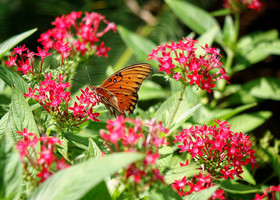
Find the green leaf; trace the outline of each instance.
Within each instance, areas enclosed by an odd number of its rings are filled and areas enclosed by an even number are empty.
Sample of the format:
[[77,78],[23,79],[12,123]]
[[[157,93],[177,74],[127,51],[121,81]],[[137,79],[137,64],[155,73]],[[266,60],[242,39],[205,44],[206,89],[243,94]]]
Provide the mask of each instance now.
[[173,11],[183,23],[184,23],[191,29],[195,32],[199,34],[202,34],[206,32],[214,27],[219,27],[219,25],[215,18],[210,15],[209,13],[202,9],[186,1],[178,0],[165,0],[165,1]]
[[244,85],[243,89],[247,90],[250,95],[258,98],[276,100],[280,101],[280,80],[276,78],[268,77],[261,77],[263,78],[253,80],[249,82]]
[[[146,56],[149,54],[151,54],[152,50],[156,48],[157,46],[151,41],[145,38],[138,35],[122,26],[118,26],[118,32],[126,45],[128,47],[133,51],[137,58],[141,61],[146,61],[148,57]],[[157,62],[152,60],[148,62],[153,65],[157,66]]]
[[279,155],[276,156],[269,152],[268,150],[261,147],[261,148],[263,151],[269,158],[272,164],[273,168],[275,171],[278,177],[280,177],[280,173],[279,162]]
[[256,185],[256,181],[253,176],[250,172],[246,167],[242,166],[243,174],[242,172],[241,176],[243,179],[241,179],[253,185]]
[[194,165],[191,165],[183,167],[180,166],[166,172],[165,176],[164,176],[166,184],[171,184],[175,181],[173,180],[181,180],[185,175],[188,178],[194,176],[194,175],[198,175],[201,170],[197,170],[198,166]]
[[169,95],[169,91],[162,89],[162,87],[158,84],[152,81],[146,80],[145,80],[141,86],[139,91],[138,94],[139,96],[139,100],[147,100],[163,98],[167,98]]
[[214,113],[214,117],[216,117],[210,121],[210,122],[206,124],[208,125],[212,125],[217,124],[214,121],[214,120],[219,119],[227,120],[232,117],[244,111],[256,106],[257,104],[255,103],[251,103],[253,104],[248,104],[240,106],[234,109],[224,109],[224,111],[220,112],[220,111],[215,109],[214,112],[215,110],[218,111]]
[[27,103],[25,98],[22,93],[17,87],[13,87],[12,90],[11,104],[8,117],[7,126],[8,132],[15,142],[16,141],[22,137],[20,135],[15,132],[20,131],[22,131],[26,127],[27,131],[35,134],[39,136],[37,127],[31,110],[28,104]]
[[169,146],[165,146],[161,148],[160,147],[159,154],[161,155],[159,159],[157,160],[156,164],[157,166],[160,171],[161,172],[168,167],[170,168],[171,161],[173,153],[173,148]]
[[201,35],[198,39],[199,42],[195,44],[195,48],[197,48],[196,53],[197,56],[202,55],[206,54],[205,53],[205,50],[201,47],[203,47],[207,44],[208,46],[212,46],[212,44],[217,34],[219,33],[220,29],[218,26],[214,26],[216,27],[213,27]]
[[11,87],[14,85],[15,85],[19,88],[22,93],[27,93],[28,91],[28,87],[29,87],[27,83],[25,82],[23,78],[16,73],[10,70],[6,67],[4,67],[0,65],[0,77],[5,83]]
[[71,162],[68,157],[68,141],[64,136],[63,138],[59,138],[62,143],[61,145],[57,145],[58,147],[57,149],[59,152],[64,158],[66,160],[70,163],[71,163]]
[[1,118],[0,123],[0,138],[1,136],[4,132],[4,131],[6,128],[6,124],[8,119],[9,113],[7,113]]
[[1,159],[0,166],[0,199],[4,199],[15,200],[20,199],[21,192],[22,188],[22,164],[20,159],[19,152],[14,149],[13,143],[6,133],[1,137],[0,142],[0,161]]
[[231,130],[235,132],[241,132],[246,133],[251,131],[263,124],[264,122],[272,116],[272,113],[269,111],[258,111],[260,112],[250,113],[249,113],[238,115],[228,120],[228,124],[231,124]]
[[47,200],[51,199],[60,200],[73,200],[80,199],[88,193],[94,187],[107,177],[111,175],[121,168],[126,166],[131,163],[143,158],[144,155],[137,153],[117,153],[110,155],[106,156],[99,159],[91,159],[78,164],[72,166],[66,169],[60,171],[53,175],[39,186],[37,190],[32,194],[30,200],[40,199],[41,200]]
[[74,134],[70,132],[68,133],[64,133],[63,136],[67,139],[69,144],[68,145],[72,144],[77,147],[85,150],[88,150],[88,138],[82,137],[80,135]]
[[227,15],[225,19],[225,21],[223,29],[223,41],[227,46],[231,46],[235,44],[235,39],[236,37],[234,23],[232,17],[229,15]]
[[100,158],[102,153],[98,146],[96,144],[92,139],[93,138],[89,138],[88,152],[87,153],[86,159],[90,158],[91,157],[96,158]]
[[110,200],[112,199],[107,187],[104,181],[101,182],[91,190],[83,197],[80,199],[87,200],[99,199],[102,200]]
[[177,92],[170,97],[165,101],[164,102],[156,112],[154,118],[158,121],[162,121],[165,126],[166,126],[171,123],[171,127],[170,132],[174,131],[177,128],[183,124],[201,105],[202,104],[198,104],[194,106],[192,105],[194,104],[189,103],[186,96],[184,96],[180,103],[180,104],[174,118],[172,122],[170,122],[173,113],[175,112],[176,106],[178,104],[180,96],[180,92]]
[[0,58],[8,51],[14,47],[16,45],[22,41],[26,38],[33,34],[36,30],[37,32],[37,28],[36,28],[25,32],[18,35],[16,35],[1,43],[0,46]]
[[237,52],[236,61],[237,64],[233,67],[233,71],[236,72],[242,70],[251,65],[261,61],[268,57],[270,54],[280,55],[280,41],[278,38],[278,32],[275,30],[269,30],[271,31],[263,32],[253,33],[246,36],[240,39],[237,45],[236,52]]
[[189,118],[201,107],[201,103],[200,103],[196,105],[187,110],[182,106],[184,105],[180,105],[179,108],[179,109],[175,116],[174,121],[174,125],[171,127],[169,131],[170,133],[174,131],[178,128]]
[[190,194],[183,198],[185,200],[208,200],[219,187],[219,185],[215,185],[215,186],[210,187],[199,191],[194,193]]
[[180,200],[181,198],[178,194],[170,185],[166,185],[162,183],[160,183],[153,187],[149,190],[149,195],[147,199],[150,200]]
[[235,194],[241,194],[256,193],[260,191],[260,190],[255,188],[251,186],[246,185],[233,181],[235,180],[228,179],[226,180],[221,182],[221,188],[226,191]]

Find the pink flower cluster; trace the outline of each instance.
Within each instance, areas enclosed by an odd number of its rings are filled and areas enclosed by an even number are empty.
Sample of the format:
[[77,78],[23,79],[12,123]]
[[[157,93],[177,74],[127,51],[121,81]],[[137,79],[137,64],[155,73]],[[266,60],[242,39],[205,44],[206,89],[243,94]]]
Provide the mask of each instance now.
[[38,102],[47,112],[51,114],[54,119],[55,119],[58,126],[66,128],[75,127],[88,120],[97,121],[100,120],[96,119],[99,115],[99,113],[94,113],[93,108],[97,102],[95,97],[95,93],[87,87],[85,90],[81,90],[82,94],[77,98],[77,100],[72,107],[68,106],[71,99],[71,93],[66,91],[66,88],[72,87],[69,83],[63,81],[64,76],[59,75],[56,80],[52,78],[52,74],[45,74],[45,80],[39,83],[39,87],[33,90],[29,87],[29,93],[23,94],[28,98],[32,98]]
[[[102,41],[100,45],[96,45],[97,42],[100,42],[100,38],[106,33],[112,29],[116,34],[117,29],[116,25],[112,22],[107,21],[104,16],[98,13],[92,12],[91,13],[85,12],[85,16],[79,21],[82,15],[82,12],[74,12],[74,11],[69,14],[58,17],[52,23],[55,27],[42,34],[38,40],[38,42],[41,42],[45,49],[50,48],[58,49],[57,45],[58,46],[62,44],[69,43],[70,47],[68,53],[64,55],[67,57],[71,54],[75,55],[78,51],[83,55],[88,51],[94,51],[96,55],[108,57],[107,53],[111,48],[105,47]],[[107,26],[103,30],[99,30],[102,22]]]
[[226,81],[230,79],[226,74],[225,69],[223,68],[219,58],[220,54],[218,49],[208,47],[207,43],[204,48],[204,55],[197,56],[196,54],[194,46],[198,41],[191,39],[184,38],[177,43],[172,41],[170,44],[161,45],[150,54],[148,60],[155,60],[160,63],[159,68],[160,66],[159,72],[165,71],[169,76],[174,78],[177,82],[179,80],[186,84],[195,84],[203,90],[207,90],[210,94],[211,90],[210,89],[216,86],[214,82],[220,79],[225,79]]
[[181,150],[178,152],[189,152],[199,165],[203,166],[202,169],[206,170],[210,173],[212,177],[217,178],[235,178],[232,176],[236,176],[242,178],[239,174],[243,173],[242,166],[250,163],[252,169],[257,166],[254,155],[255,151],[251,147],[252,143],[247,135],[240,133],[242,132],[236,133],[230,130],[230,125],[228,125],[226,121],[222,121],[216,120],[218,127],[214,126],[193,126],[188,129],[184,129],[179,135],[175,136],[176,138],[175,142],[181,142],[181,144],[177,147]]
[[[14,51],[9,56],[9,60],[4,63],[7,64],[7,67],[14,66],[18,67],[17,70],[17,71],[21,71],[24,73],[22,74],[27,74],[29,72],[35,75],[35,71],[33,63],[33,59],[34,55],[41,57],[41,60],[40,73],[42,72],[43,62],[44,58],[52,54],[50,53],[48,53],[48,49],[43,49],[43,50],[39,47],[37,48],[38,52],[36,53],[32,52],[27,48],[26,48],[24,44],[23,46],[14,48]],[[23,52],[26,52],[27,50],[27,53],[23,54]],[[16,54],[14,57],[11,55]]]
[[[210,174],[209,174],[205,176],[201,173],[198,174],[200,175],[193,176],[192,180],[187,180],[186,176],[183,177],[182,180],[175,180],[171,187],[173,187],[175,191],[177,191],[180,196],[186,196],[192,193],[194,193],[207,188],[214,186],[213,180]],[[217,189],[212,195],[210,199],[208,200],[213,200],[217,199],[224,200],[225,198],[225,194],[223,190],[221,189]]]
[[[30,175],[32,174],[28,170],[31,165],[38,172],[36,176],[40,178],[40,182],[44,181],[54,173],[69,166],[66,164],[64,159],[62,157],[59,161],[53,153],[56,145],[57,144],[61,145],[61,141],[55,137],[51,137],[43,136],[39,138],[33,133],[28,133],[25,127],[22,132],[18,131],[17,133],[23,136],[23,140],[17,141],[17,146],[15,147],[19,150],[21,159],[24,164],[25,171]],[[40,146],[41,148],[40,152],[36,151],[36,147]]]
[[246,9],[246,7],[253,10],[257,10],[259,12],[261,11],[262,3],[261,4],[259,0],[223,0],[224,2],[223,7],[224,5],[224,8],[230,9],[234,11],[235,12],[244,9],[244,6]]
[[[145,158],[143,161],[131,164],[127,167],[125,176],[127,181],[131,177],[133,177],[134,183],[138,184],[141,182],[149,185],[153,182],[157,180],[164,182],[163,177],[155,166],[157,159],[160,157],[159,152],[159,148],[164,145],[168,145],[163,134],[163,137],[162,134],[167,133],[167,129],[163,127],[161,123],[156,123],[156,120],[147,121],[144,123],[141,119],[123,118],[123,116],[119,116],[116,120],[107,120],[107,125],[106,127],[108,131],[102,130],[100,132],[100,136],[104,139],[106,144],[111,151],[112,152],[118,152],[122,151],[127,152],[142,152],[146,154]],[[148,127],[148,133],[144,135],[143,131],[144,127]],[[134,126],[129,126],[129,124],[132,125]]]
[[[275,200],[280,199],[280,185],[276,186],[270,186],[269,188],[265,189],[263,194],[262,195],[256,194],[256,195],[254,199],[255,200],[261,200],[266,199]],[[278,192],[278,199],[275,193]]]

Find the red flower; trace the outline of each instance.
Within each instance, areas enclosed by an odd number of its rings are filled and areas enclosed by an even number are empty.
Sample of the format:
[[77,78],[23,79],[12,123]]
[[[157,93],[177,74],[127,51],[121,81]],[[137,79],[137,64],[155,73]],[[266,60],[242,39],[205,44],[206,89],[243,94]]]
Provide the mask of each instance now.
[[42,58],[40,59],[44,59],[46,56],[53,55],[51,53],[47,53],[49,49],[43,49],[43,50],[39,47],[37,47],[38,53],[36,53],[34,54],[40,57]]
[[16,48],[18,47],[14,48],[14,52],[11,53],[11,55],[14,54],[22,55],[22,52],[26,51],[28,48],[25,48],[25,45],[22,46],[18,48]]
[[[70,55],[76,55],[79,51],[83,56],[87,51],[91,54],[95,53],[95,54],[99,56],[103,56],[108,57],[107,52],[111,49],[107,47],[104,47],[104,43],[99,44],[101,45],[96,45],[96,42],[99,42],[101,37],[109,31],[111,30],[115,32],[117,31],[116,25],[112,22],[107,21],[103,15],[93,12],[89,13],[85,11],[85,17],[81,18],[83,12],[72,12],[67,15],[63,15],[60,17],[56,17],[55,21],[51,23],[56,27],[42,34],[38,40],[46,48],[55,48],[60,52],[64,51],[64,54],[66,53]],[[65,44],[69,44],[65,49],[61,49],[61,45],[57,46],[58,43]],[[105,28],[100,30],[101,23],[105,24]],[[62,55],[66,58],[68,55]],[[71,54],[69,52],[71,47]]]
[[205,170],[209,172],[213,177],[218,178],[234,178],[234,176],[240,177],[240,174],[243,173],[242,166],[250,163],[252,168],[257,167],[254,155],[255,151],[251,149],[251,142],[249,139],[249,137],[241,133],[233,133],[230,129],[230,125],[228,125],[226,121],[215,120],[219,126],[193,126],[188,129],[184,129],[179,135],[175,136],[176,140],[173,142],[178,142],[182,143],[177,147],[181,150],[178,152],[182,152],[186,151],[189,152],[199,165],[203,165]]
[[109,47],[105,47],[104,44],[104,42],[102,42],[101,45],[96,47],[96,55],[100,56],[98,57],[105,56],[103,57],[108,57],[108,56],[107,52],[111,49]]
[[19,63],[21,67],[18,68],[17,71],[22,71],[23,73],[24,74],[25,74],[33,68],[29,65],[29,61],[28,58],[25,62],[21,61],[19,61]]
[[[154,59],[159,62],[159,72],[165,71],[169,77],[181,82],[191,84],[195,84],[203,90],[207,90],[210,94],[212,88],[216,86],[214,82],[220,79],[224,79],[228,82],[229,77],[226,74],[221,62],[220,63],[219,57],[221,57],[219,49],[211,48],[207,44],[201,48],[205,51],[204,55],[196,56],[196,48],[193,47],[197,41],[195,40],[183,38],[183,40],[181,40],[177,43],[171,41],[170,45],[168,44],[158,46],[157,49],[153,49],[151,54],[148,55],[148,60]],[[216,70],[217,72],[213,74],[212,71]]]
[[12,57],[10,54],[9,56],[9,61],[7,61],[3,62],[9,66],[6,67],[14,66],[12,65],[17,66],[16,62],[17,56],[16,54],[15,57]]

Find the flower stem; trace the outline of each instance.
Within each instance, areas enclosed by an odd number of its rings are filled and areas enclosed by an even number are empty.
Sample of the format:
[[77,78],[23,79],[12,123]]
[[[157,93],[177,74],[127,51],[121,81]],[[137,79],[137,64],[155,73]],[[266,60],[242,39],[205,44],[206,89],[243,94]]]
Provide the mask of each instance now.
[[183,95],[185,91],[186,87],[186,85],[182,84],[181,86],[181,90],[180,97],[177,102],[175,109],[171,117],[168,125],[167,128],[170,129],[173,122],[176,114],[180,105],[182,101]]

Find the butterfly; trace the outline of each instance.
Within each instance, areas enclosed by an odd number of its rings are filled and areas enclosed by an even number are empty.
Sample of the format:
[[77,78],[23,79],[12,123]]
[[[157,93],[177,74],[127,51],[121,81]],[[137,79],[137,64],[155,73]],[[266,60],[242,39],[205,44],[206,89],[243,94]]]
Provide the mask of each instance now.
[[114,117],[121,115],[125,117],[125,110],[128,114],[132,114],[136,106],[138,99],[138,95],[137,93],[142,83],[147,77],[151,71],[151,65],[146,63],[140,63],[138,64],[130,65],[116,72],[103,81],[99,87],[91,86],[91,89],[95,92],[98,97],[100,102],[104,104],[109,111],[111,115],[116,116]]

